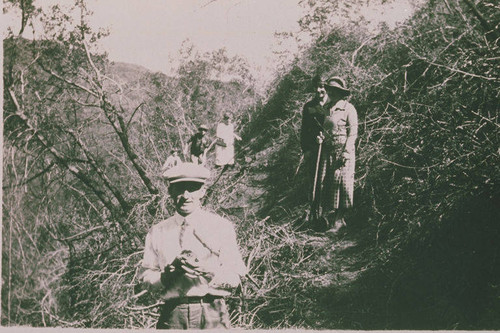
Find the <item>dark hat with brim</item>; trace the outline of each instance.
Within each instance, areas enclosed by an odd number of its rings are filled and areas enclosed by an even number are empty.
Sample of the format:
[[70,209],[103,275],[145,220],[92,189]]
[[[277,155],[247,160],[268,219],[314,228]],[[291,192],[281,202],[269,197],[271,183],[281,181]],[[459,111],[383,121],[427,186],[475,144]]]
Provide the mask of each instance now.
[[342,91],[345,95],[349,95],[350,91],[347,87],[346,83],[345,82],[342,78],[338,77],[332,77],[330,78],[324,82],[325,87],[328,89],[336,89]]
[[170,183],[187,182],[194,182],[205,183],[210,176],[210,171],[206,168],[204,166],[192,163],[185,162],[171,168],[164,172],[162,176],[166,180]]

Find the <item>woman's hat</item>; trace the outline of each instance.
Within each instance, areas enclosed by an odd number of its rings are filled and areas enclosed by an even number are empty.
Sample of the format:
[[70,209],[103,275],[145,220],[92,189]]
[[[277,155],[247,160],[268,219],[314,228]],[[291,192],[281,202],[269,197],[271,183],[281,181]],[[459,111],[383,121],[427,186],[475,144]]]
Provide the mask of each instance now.
[[347,86],[345,82],[342,78],[338,77],[335,76],[330,78],[324,82],[325,87],[332,89],[337,89],[342,91],[345,95],[349,95],[351,90],[347,89]]

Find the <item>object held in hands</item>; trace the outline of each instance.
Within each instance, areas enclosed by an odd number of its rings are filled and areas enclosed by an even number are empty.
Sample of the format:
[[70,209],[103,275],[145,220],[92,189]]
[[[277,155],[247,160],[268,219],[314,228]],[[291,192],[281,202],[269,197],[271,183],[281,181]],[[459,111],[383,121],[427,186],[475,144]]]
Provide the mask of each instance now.
[[214,274],[214,268],[213,264],[210,264],[208,260],[199,259],[193,252],[188,250],[184,250],[174,261],[172,264],[178,270],[183,271],[186,276],[193,279],[201,277],[205,278],[209,281],[213,278]]
[[160,278],[161,282],[165,287],[169,285],[175,284],[179,277],[183,274],[182,270],[178,268],[172,263],[172,264],[165,266],[164,270],[161,274]]

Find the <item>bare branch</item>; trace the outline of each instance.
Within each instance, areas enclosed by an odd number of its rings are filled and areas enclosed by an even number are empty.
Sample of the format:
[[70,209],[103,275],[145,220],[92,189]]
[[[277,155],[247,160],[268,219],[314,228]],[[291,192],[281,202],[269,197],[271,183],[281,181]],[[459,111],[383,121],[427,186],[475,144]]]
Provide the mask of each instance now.
[[444,68],[452,72],[454,72],[462,74],[466,76],[474,77],[490,81],[500,81],[500,78],[496,77],[487,77],[485,76],[472,73],[466,72],[462,70],[445,65],[437,63],[434,61],[430,60],[425,57],[420,55],[413,49],[410,46],[403,42],[400,43],[405,46],[419,59],[424,61],[429,64],[437,67]]
[[54,163],[50,163],[48,166],[38,173],[33,176],[29,178],[24,181],[20,182],[16,184],[10,185],[5,185],[1,188],[5,190],[5,189],[17,187],[25,185],[36,179],[51,170],[54,165]]
[[105,228],[107,227],[103,226],[97,226],[90,229],[82,231],[74,235],[64,238],[55,238],[54,236],[54,239],[62,242],[66,242],[84,238],[85,237],[89,234],[95,231],[104,229]]
[[128,130],[130,124],[135,114],[139,109],[139,108],[145,104],[144,102],[143,102],[139,104],[135,109],[130,117],[130,118],[127,123],[125,127]]
[[70,130],[63,130],[71,136],[82,150],[87,157],[89,162],[92,167],[96,172],[103,182],[106,187],[111,191],[120,204],[124,212],[128,212],[130,210],[130,206],[127,201],[126,201],[118,190],[112,186],[112,182],[103,171],[95,161],[95,159],[93,155],[81,139],[75,135],[74,131]]
[[[88,51],[88,46],[85,40],[83,40],[82,44],[83,44],[87,58],[88,61],[94,71],[95,75],[96,74],[98,84],[99,83],[101,83],[101,74],[100,72],[95,65],[90,54],[89,49]],[[102,86],[99,87],[102,89]]]
[[22,121],[30,131],[34,132],[34,137],[40,145],[47,149],[56,160],[57,164],[63,167],[69,171],[93,192],[110,212],[114,214],[116,210],[112,203],[104,196],[102,191],[98,190],[93,184],[90,178],[73,165],[68,164],[67,160],[53,147],[49,145],[39,132],[34,129],[31,125],[29,120],[24,114],[22,110],[12,89],[8,88],[9,94],[11,99],[15,105],[17,110],[16,114]]
[[466,4],[471,10],[476,18],[478,19],[485,30],[486,32],[486,36],[489,40],[493,42],[499,37],[497,31],[492,27],[491,27],[489,23],[479,11],[475,5],[474,3],[469,0],[463,0]]
[[366,39],[353,53],[351,59],[351,66],[355,67],[354,66],[355,62],[355,58],[356,58],[358,52],[370,41],[375,37],[373,37]]
[[37,62],[44,71],[61,81],[80,89],[97,98],[99,98],[99,94],[93,91],[88,88],[81,85],[72,81],[62,77],[58,74],[46,68],[41,62],[42,61],[37,61]]

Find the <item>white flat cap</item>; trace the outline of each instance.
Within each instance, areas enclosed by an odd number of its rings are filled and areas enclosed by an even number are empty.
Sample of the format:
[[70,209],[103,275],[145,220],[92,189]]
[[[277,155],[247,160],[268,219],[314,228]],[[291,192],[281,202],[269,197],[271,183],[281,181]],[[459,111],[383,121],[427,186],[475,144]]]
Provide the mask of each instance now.
[[205,183],[210,176],[211,175],[209,170],[203,166],[198,164],[190,163],[185,162],[171,168],[164,172],[162,176],[171,183],[174,183],[186,181]]

